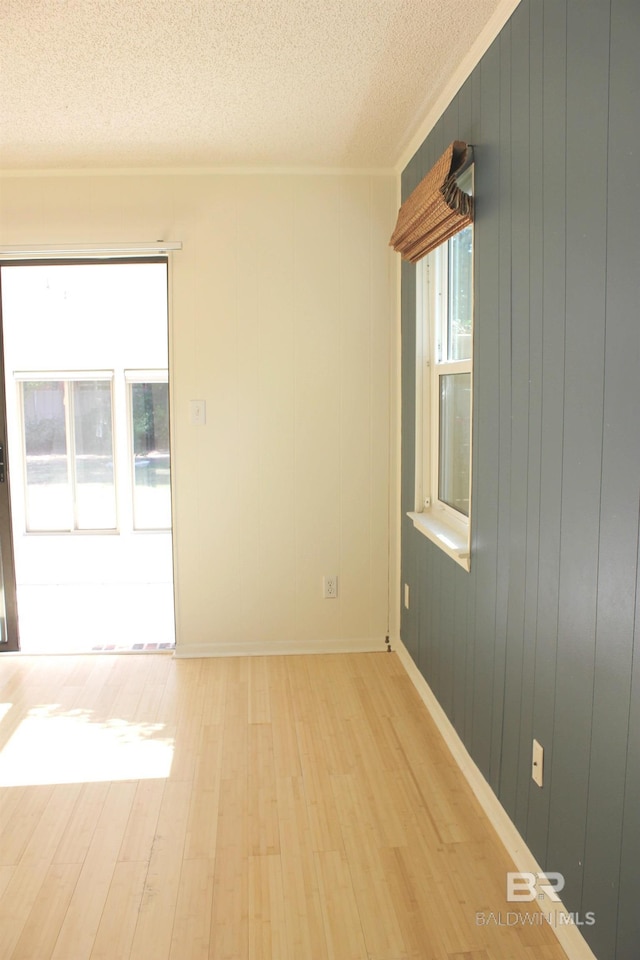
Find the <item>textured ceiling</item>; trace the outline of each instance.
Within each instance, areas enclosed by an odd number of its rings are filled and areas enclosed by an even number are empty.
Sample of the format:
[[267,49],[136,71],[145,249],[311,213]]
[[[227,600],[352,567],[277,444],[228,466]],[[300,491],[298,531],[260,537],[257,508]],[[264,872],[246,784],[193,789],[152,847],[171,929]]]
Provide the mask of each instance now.
[[269,166],[392,167],[401,150],[487,22],[505,0],[0,0],[0,166],[7,169],[202,166]]

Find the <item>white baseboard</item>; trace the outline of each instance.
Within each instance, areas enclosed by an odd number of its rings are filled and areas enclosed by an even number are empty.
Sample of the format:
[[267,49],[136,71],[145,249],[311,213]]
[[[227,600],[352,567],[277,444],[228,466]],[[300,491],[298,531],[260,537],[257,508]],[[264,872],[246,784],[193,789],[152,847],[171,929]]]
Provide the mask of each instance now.
[[303,641],[280,640],[267,642],[261,641],[182,643],[177,642],[174,654],[175,658],[196,658],[246,656],[284,655],[379,652],[387,649],[385,637],[374,638],[336,639],[332,640],[322,639]]
[[[394,638],[391,648],[396,652],[445,741],[456,763],[462,772],[507,851],[513,860],[517,871],[542,874],[542,870],[490,786],[468,752],[460,737],[402,642]],[[554,914],[554,918],[550,924],[560,944],[570,960],[597,960],[581,933],[578,925],[561,922],[560,917],[565,918],[569,913],[560,900],[549,907],[543,908],[546,915]]]

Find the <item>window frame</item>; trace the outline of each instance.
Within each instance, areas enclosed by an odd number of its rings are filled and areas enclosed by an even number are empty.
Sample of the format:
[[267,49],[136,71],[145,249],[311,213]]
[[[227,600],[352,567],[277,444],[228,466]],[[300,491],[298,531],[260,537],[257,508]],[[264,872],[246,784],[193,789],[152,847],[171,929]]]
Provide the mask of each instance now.
[[[475,236],[472,224],[472,249],[469,296],[471,301],[471,354],[468,360],[439,360],[438,333],[448,326],[449,255],[451,238],[443,243],[416,264],[416,386],[415,493],[414,510],[409,513],[415,527],[468,572],[470,568],[471,491],[473,466],[473,372],[475,315],[474,286]],[[468,516],[441,499],[439,490],[440,458],[440,377],[457,373],[468,373],[470,377],[469,430],[469,510]],[[473,194],[473,163],[459,177],[461,188]]]

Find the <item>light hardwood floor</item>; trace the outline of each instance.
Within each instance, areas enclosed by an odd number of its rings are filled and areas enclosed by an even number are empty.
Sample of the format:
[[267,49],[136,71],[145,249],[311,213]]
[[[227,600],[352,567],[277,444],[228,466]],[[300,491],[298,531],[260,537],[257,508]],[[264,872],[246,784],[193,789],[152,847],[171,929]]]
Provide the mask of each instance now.
[[506,872],[513,868],[395,654],[376,654],[180,660],[167,656],[4,657],[0,664],[0,955],[6,960],[372,960],[560,960],[565,956],[548,925],[498,926],[531,907],[506,903]]

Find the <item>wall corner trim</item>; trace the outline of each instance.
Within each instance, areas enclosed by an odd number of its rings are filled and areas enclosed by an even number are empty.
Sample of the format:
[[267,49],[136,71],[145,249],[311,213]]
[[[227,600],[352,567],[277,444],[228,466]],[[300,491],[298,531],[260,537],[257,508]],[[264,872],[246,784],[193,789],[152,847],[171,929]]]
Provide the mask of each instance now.
[[[542,870],[490,786],[468,752],[457,732],[401,640],[396,638],[392,640],[392,648],[397,654],[450,751],[455,762],[460,769],[510,857],[519,871],[537,873]],[[597,960],[577,926],[565,923],[549,924],[570,960]],[[556,915],[569,913],[560,900],[554,906],[553,911]]]

